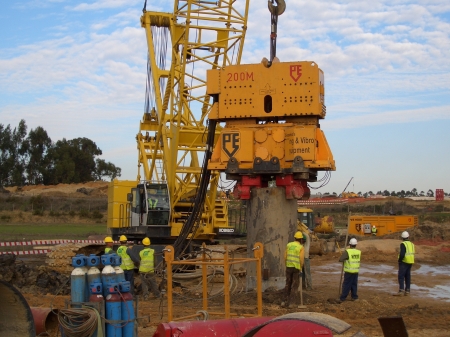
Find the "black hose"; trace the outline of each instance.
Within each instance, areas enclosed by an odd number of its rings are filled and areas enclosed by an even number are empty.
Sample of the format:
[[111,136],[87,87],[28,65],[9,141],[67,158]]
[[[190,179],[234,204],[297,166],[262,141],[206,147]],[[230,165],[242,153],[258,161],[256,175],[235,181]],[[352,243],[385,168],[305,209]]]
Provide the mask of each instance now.
[[[208,135],[207,135],[205,155],[204,157],[199,187],[195,199],[193,209],[183,226],[177,239],[174,244],[175,256],[177,258],[182,255],[194,237],[201,220],[201,216],[208,187],[210,180],[211,173],[207,166],[212,154],[214,142],[215,132],[217,122],[214,120],[209,120]],[[190,241],[187,239],[190,233],[191,235]]]

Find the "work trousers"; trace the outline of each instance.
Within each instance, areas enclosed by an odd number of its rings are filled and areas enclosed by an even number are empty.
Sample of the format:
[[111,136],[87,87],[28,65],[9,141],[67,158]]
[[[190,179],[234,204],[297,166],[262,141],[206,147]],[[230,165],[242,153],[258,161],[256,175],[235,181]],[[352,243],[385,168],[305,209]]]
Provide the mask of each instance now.
[[340,298],[341,301],[345,301],[349,293],[350,291],[351,293],[351,298],[354,300],[358,299],[357,291],[358,279],[358,273],[349,273],[345,272],[344,275],[344,279],[342,287],[342,292]]
[[142,286],[142,294],[145,300],[148,297],[149,293],[149,288],[150,288],[154,295],[158,298],[160,297],[160,292],[157,285],[154,273],[140,273]]
[[130,283],[130,292],[133,296],[134,294],[134,271],[133,269],[131,270],[124,270],[124,273],[125,281],[129,281]]
[[411,270],[412,264],[408,264],[403,262],[399,262],[398,276],[399,290],[404,290],[409,292],[410,290],[411,276]]
[[294,267],[286,267],[286,276],[285,295],[285,299],[286,305],[289,305],[292,301],[291,302],[292,297],[294,299],[294,303],[298,301],[298,295],[299,281],[300,271]]

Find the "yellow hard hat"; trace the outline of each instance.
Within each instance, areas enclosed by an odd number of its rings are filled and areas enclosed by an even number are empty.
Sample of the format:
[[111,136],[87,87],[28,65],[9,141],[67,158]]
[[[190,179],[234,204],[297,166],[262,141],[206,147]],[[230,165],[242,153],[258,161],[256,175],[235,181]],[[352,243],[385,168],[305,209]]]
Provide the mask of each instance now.
[[147,237],[143,239],[142,242],[143,245],[148,246],[151,244],[150,239]]
[[297,231],[294,236],[295,239],[303,239],[303,235],[302,232],[298,231]]
[[109,236],[105,238],[104,241],[106,243],[113,243],[113,241],[112,237],[109,237]]
[[119,239],[120,242],[125,241],[127,241],[127,237],[125,235],[121,235]]

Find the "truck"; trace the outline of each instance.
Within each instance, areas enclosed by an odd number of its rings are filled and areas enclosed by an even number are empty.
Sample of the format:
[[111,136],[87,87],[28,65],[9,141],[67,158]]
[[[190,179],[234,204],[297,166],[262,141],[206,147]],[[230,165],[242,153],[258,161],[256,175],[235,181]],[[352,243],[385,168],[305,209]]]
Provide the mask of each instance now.
[[409,228],[418,226],[418,216],[404,215],[394,216],[395,215],[378,216],[360,216],[357,215],[349,217],[348,235],[372,236],[372,227],[375,226],[377,230],[377,236],[381,236],[397,232],[401,232]]

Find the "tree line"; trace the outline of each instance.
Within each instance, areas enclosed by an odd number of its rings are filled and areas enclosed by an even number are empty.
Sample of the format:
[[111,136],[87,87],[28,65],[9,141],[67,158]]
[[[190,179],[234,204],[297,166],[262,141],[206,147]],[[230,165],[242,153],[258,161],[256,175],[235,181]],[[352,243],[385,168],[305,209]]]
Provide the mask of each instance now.
[[53,142],[43,127],[39,126],[27,132],[27,126],[25,120],[21,120],[18,126],[12,129],[10,125],[5,126],[0,123],[0,187],[7,186],[17,186],[42,184],[47,185],[53,185],[61,183],[77,183],[115,178],[121,176],[121,169],[113,164],[97,157],[103,154],[101,150],[92,140],[86,138],[64,139]]
[[[396,191],[398,192],[394,191],[389,192],[388,190],[381,191],[381,190],[375,193],[371,191],[367,192],[361,192],[355,193],[359,197],[365,197],[365,198],[374,196],[378,195],[383,196],[388,196],[403,197],[401,198],[408,197],[434,197],[435,192],[431,189],[430,188],[427,192],[423,191],[419,191],[415,188],[413,188],[413,189],[405,191],[406,190]],[[332,192],[334,193],[324,193],[323,196],[333,196],[337,197],[338,196],[336,192]],[[446,192],[444,192],[445,197],[450,195],[450,194]]]

